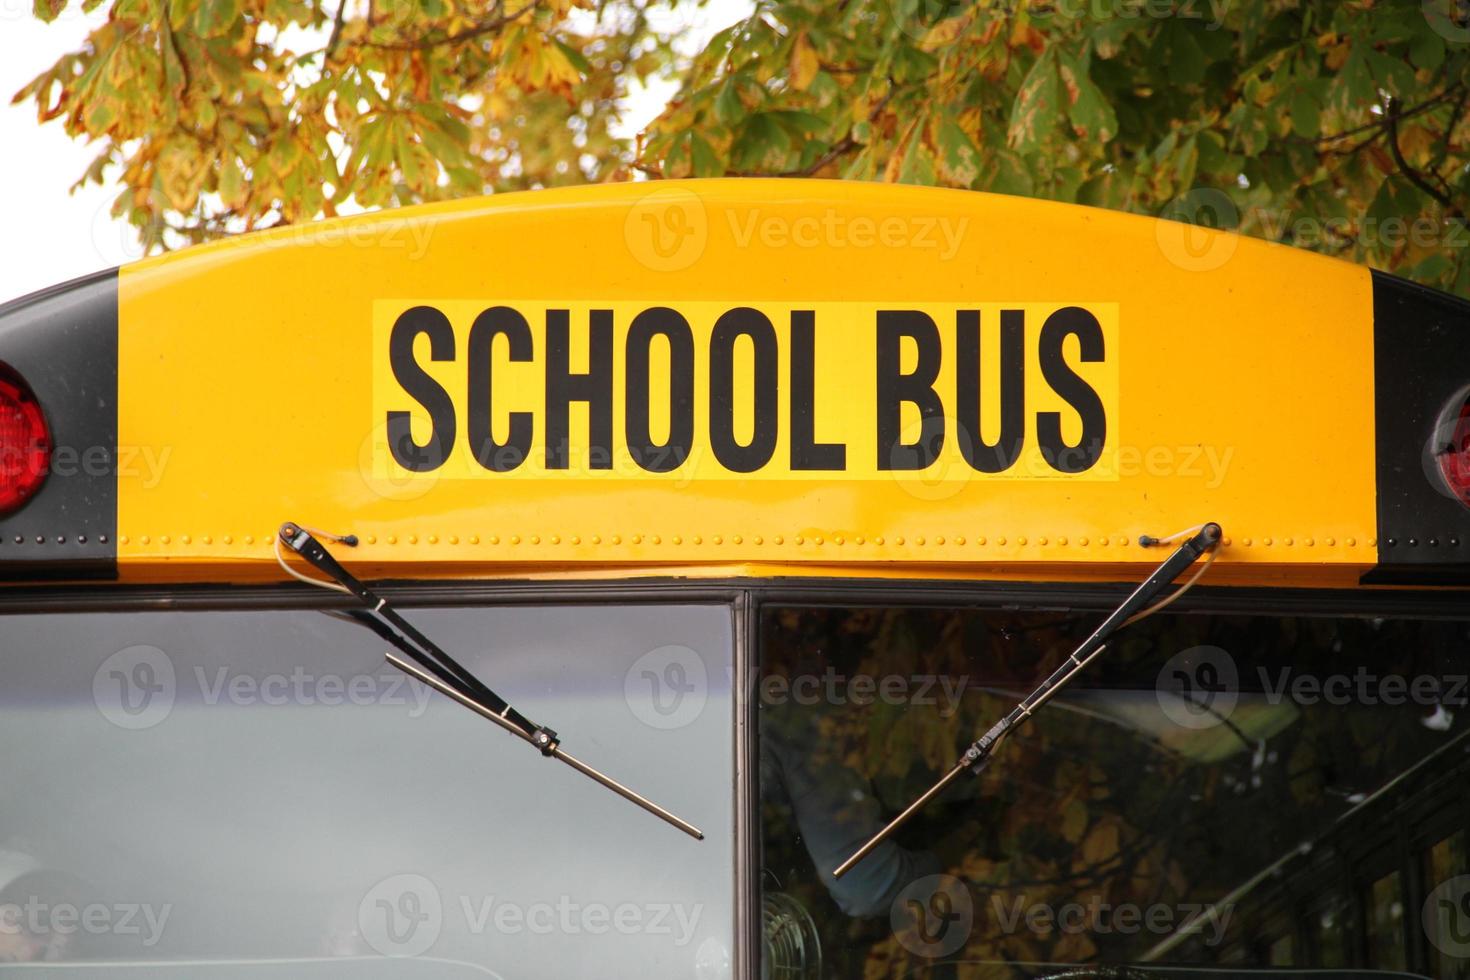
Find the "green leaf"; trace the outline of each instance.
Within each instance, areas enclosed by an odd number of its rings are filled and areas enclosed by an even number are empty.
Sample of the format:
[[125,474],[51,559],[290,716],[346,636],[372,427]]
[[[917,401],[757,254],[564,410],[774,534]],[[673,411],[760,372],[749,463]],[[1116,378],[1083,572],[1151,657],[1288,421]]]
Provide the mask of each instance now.
[[34,0],[33,11],[35,17],[47,23],[54,21],[66,7],[67,0]]
[[1101,91],[1088,75],[1084,67],[1067,54],[1059,54],[1060,79],[1069,99],[1070,106],[1068,112],[1074,132],[1082,139],[1105,143],[1111,140],[1117,131],[1118,123],[1112,107]]
[[689,135],[689,142],[692,174],[696,177],[712,177],[721,176],[726,172],[723,164],[708,141],[697,133],[691,131]]
[[1425,203],[1423,194],[1408,178],[1397,174],[1392,174],[1384,178],[1366,213],[1368,218],[1380,224],[1391,218],[1399,218],[1411,220],[1422,212]]
[[1290,95],[1290,114],[1292,127],[1295,134],[1303,139],[1317,139],[1321,134],[1320,106],[1315,96],[1306,85],[1298,84]]
[[966,188],[972,187],[980,175],[980,152],[969,136],[952,117],[946,116],[940,122],[937,135],[939,171],[947,183]]
[[1055,129],[1059,116],[1059,84],[1056,59],[1052,48],[1048,48],[1034,63],[1022,83],[1013,102],[1008,129],[1008,142],[1012,148],[1024,154],[1038,149]]
[[984,180],[984,188],[992,192],[1016,195],[1029,196],[1035,191],[1031,170],[1020,155],[1011,150],[1002,148],[992,154],[993,166]]
[[726,126],[733,126],[745,116],[745,109],[738,92],[736,80],[730,77],[721,85],[714,104],[714,111],[716,120]]

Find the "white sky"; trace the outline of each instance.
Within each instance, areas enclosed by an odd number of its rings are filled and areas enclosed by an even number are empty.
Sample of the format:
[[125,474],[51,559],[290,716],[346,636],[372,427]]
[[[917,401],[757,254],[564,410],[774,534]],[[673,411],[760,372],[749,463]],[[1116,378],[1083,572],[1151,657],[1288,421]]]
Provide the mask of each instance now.
[[[32,0],[0,0],[0,302],[88,273],[126,263],[142,256],[131,228],[110,218],[116,188],[90,186],[73,194],[68,191],[95,156],[95,149],[68,137],[58,123],[37,124],[33,104],[10,105],[12,95],[64,53],[78,47],[92,26],[105,20],[104,9],[89,16],[80,15],[78,0],[53,24],[42,24],[31,16]],[[702,9],[685,8],[673,16],[675,23],[686,25],[685,46],[688,51],[701,47],[712,34],[749,13],[753,0],[712,0]],[[673,84],[657,83],[633,95],[623,129],[628,136],[637,132],[659,112],[673,91]]]

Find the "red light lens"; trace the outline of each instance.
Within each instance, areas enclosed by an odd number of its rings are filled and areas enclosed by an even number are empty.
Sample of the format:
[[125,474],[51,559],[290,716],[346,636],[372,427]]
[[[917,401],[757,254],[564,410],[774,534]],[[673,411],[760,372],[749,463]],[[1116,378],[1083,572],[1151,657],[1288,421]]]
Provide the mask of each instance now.
[[1470,507],[1470,395],[1468,395],[1456,414],[1452,410],[1447,416],[1442,430],[1448,437],[1437,457],[1441,472],[1450,491],[1463,503]]
[[4,364],[0,364],[0,515],[17,509],[35,494],[46,477],[51,453],[51,440],[42,410],[30,389],[18,374]]

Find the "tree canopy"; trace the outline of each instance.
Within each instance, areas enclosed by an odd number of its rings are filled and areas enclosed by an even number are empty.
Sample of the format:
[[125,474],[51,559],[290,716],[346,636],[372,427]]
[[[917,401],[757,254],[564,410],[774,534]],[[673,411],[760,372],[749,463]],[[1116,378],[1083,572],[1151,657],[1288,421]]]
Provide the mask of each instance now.
[[[1470,295],[1466,218],[1470,29],[1456,0],[752,0],[750,12],[692,55],[680,53],[667,18],[669,0],[457,0],[113,0],[105,25],[16,95],[76,135],[97,141],[100,152],[82,179],[119,186],[116,214],[139,228],[146,245],[162,249],[242,230],[332,215],[345,206],[385,206],[531,187],[647,176],[786,175],[905,182],[1039,196],[1211,224],[1363,262]],[[630,143],[614,133],[629,86],[664,72],[680,80],[677,93],[645,133]],[[35,0],[35,16],[53,20],[73,0]]]

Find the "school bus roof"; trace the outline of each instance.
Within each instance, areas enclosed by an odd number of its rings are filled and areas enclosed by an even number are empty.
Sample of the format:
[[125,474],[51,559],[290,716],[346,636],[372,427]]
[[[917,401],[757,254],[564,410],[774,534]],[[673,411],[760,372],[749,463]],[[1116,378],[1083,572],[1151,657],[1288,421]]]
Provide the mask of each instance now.
[[141,262],[0,308],[0,357],[32,386],[54,432],[51,475],[31,502],[0,520],[0,579],[95,576],[138,580],[250,580],[282,577],[271,548],[276,526],[288,520],[361,538],[346,558],[365,574],[416,576],[735,574],[1116,578],[1157,559],[1137,541],[1218,520],[1227,535],[1213,580],[1273,584],[1470,581],[1470,511],[1442,485],[1425,446],[1470,379],[1470,330],[1462,302],[1319,255],[1187,225],[1049,202],[965,192],[825,181],[719,180],[580,187],[407,209],[255,234]]

